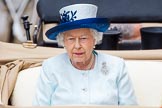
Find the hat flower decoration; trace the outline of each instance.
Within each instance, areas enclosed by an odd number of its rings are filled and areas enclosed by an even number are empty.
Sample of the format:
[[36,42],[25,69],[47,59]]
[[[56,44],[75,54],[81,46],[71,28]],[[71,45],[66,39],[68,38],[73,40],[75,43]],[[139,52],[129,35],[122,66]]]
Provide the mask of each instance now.
[[[77,11],[73,12],[72,10],[71,12],[69,11],[66,12],[65,10],[63,14],[61,14],[61,19],[62,17],[61,22],[61,23],[74,21],[75,18],[76,20],[76,16],[75,16]],[[71,13],[71,18],[69,14],[69,13]]]
[[73,4],[75,5],[71,5],[61,8],[59,12],[60,14],[60,24],[54,27],[53,27],[46,32],[46,35],[49,39],[54,40],[55,40],[57,35],[62,32],[64,32],[70,30],[82,28],[89,28],[97,30],[99,32],[103,32],[107,30],[109,26],[109,22],[107,18],[97,18],[97,6],[92,4]]

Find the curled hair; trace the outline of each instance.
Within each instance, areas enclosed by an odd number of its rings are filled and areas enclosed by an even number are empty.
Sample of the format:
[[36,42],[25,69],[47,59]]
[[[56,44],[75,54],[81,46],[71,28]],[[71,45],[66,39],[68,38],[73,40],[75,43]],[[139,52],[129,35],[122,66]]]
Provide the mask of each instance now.
[[[95,46],[97,44],[101,44],[102,42],[103,36],[103,32],[98,32],[98,31],[94,29],[90,29],[91,32],[93,37],[94,37],[95,41]],[[64,32],[60,33],[59,33],[56,38],[57,41],[59,46],[64,46]]]

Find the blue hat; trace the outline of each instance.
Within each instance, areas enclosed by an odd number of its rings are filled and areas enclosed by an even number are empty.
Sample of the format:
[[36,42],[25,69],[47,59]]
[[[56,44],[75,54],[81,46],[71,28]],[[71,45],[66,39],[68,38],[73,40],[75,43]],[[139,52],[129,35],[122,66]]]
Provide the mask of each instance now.
[[90,28],[95,29],[100,32],[103,32],[107,30],[109,26],[109,23],[107,18],[96,18],[97,11],[97,7],[96,5],[88,4],[73,4],[75,5],[71,5],[61,8],[59,12],[60,14],[61,19],[61,23],[58,25],[50,29],[46,32],[46,35],[49,39],[54,40],[55,40],[57,35],[62,32],[74,29],[83,28]]

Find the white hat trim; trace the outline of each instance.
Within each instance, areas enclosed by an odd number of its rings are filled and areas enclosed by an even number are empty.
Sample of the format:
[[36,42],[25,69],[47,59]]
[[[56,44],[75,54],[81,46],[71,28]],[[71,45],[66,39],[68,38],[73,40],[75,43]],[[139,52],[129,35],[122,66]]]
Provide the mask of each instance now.
[[[72,21],[84,19],[91,18],[96,18],[97,10],[98,7],[96,5],[90,4],[73,4],[75,5],[71,5],[61,8],[59,12],[61,16],[60,15],[61,19],[61,20],[66,17],[66,18],[70,18],[66,20]],[[67,14],[68,16],[68,17],[66,16]],[[69,19],[73,18],[72,19],[72,20]]]

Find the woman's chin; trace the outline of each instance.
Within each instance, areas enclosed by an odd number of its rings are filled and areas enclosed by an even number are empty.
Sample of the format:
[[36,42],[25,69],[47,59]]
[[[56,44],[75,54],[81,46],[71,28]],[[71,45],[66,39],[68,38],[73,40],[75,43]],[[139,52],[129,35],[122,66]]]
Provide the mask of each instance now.
[[73,59],[72,62],[75,63],[84,63],[84,60],[82,59]]

